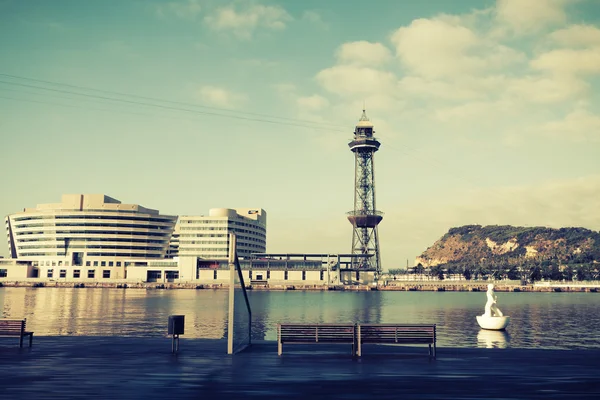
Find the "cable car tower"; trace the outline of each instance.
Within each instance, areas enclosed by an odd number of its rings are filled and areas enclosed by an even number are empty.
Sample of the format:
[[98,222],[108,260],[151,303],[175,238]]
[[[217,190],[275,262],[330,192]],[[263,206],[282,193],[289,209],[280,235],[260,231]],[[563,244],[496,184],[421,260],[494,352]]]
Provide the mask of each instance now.
[[352,249],[352,254],[359,257],[352,257],[352,270],[374,271],[377,277],[381,274],[381,262],[377,228],[383,217],[383,213],[376,209],[375,183],[374,172],[374,153],[380,148],[380,143],[374,136],[373,124],[369,121],[364,110],[354,132],[354,139],[348,144],[355,157],[355,177],[354,200],[354,210],[347,213],[348,219],[353,226]]

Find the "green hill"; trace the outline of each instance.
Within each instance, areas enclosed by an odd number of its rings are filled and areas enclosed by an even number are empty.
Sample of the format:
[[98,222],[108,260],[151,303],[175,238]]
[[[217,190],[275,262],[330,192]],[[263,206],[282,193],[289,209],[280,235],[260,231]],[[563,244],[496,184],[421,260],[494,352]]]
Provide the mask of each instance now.
[[600,266],[600,233],[584,228],[564,228],[497,226],[468,225],[451,229],[416,259],[415,264],[419,269],[426,268],[464,274],[468,276],[492,276],[496,278],[507,277],[511,279],[570,279],[574,278],[585,279],[597,279]]

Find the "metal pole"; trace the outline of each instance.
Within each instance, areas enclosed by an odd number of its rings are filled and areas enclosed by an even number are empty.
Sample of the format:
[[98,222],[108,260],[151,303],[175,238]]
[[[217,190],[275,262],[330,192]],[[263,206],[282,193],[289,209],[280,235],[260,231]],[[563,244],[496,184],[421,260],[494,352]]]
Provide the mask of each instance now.
[[236,242],[236,235],[233,233],[229,233],[229,255],[228,259],[230,274],[229,285],[228,330],[228,347],[227,354],[233,354],[233,346],[234,324],[234,312],[235,280],[236,268],[235,264]]

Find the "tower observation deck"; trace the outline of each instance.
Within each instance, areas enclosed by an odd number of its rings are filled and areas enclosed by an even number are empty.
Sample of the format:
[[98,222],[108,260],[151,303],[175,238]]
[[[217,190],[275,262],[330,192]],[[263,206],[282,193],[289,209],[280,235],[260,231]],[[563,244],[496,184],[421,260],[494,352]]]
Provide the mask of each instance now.
[[373,125],[367,117],[364,109],[362,115],[354,131],[354,139],[348,144],[355,157],[355,177],[354,200],[354,210],[347,213],[347,218],[353,227],[352,248],[352,255],[362,255],[362,257],[354,257],[352,268],[357,270],[374,271],[378,276],[381,272],[381,263],[377,228],[383,217],[383,213],[376,209],[374,166],[374,153],[380,148],[380,143],[374,136]]

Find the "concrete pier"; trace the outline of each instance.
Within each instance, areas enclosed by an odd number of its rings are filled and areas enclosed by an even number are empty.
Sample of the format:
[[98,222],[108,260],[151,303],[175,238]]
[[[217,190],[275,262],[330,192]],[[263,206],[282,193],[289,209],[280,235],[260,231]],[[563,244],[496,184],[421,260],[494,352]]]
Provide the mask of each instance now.
[[277,344],[273,342],[258,342],[246,351],[233,356],[226,355],[226,340],[182,339],[178,355],[171,354],[171,343],[169,338],[55,336],[51,337],[35,337],[33,347],[20,349],[17,338],[0,337],[0,386],[3,399],[190,399],[194,398],[217,399],[446,399],[482,398],[557,399],[594,399],[600,397],[600,364],[598,360],[600,349],[580,350],[467,349],[439,348],[437,361],[428,357],[426,347],[385,346],[377,345],[365,346],[361,359],[351,357],[349,345],[286,345],[283,356],[277,356]]

